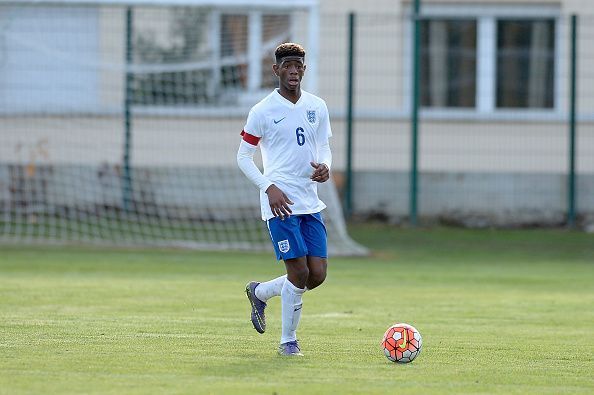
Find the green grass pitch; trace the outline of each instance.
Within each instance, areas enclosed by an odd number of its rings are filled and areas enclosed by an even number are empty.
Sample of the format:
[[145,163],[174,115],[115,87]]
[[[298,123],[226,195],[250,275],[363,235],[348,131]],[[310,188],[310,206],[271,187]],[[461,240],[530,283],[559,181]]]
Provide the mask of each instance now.
[[[445,229],[401,229],[378,225],[359,225],[351,228],[352,235],[375,252],[370,258],[331,258],[327,282],[321,288],[305,294],[299,336],[305,358],[285,358],[275,355],[280,333],[280,300],[272,300],[267,311],[268,329],[264,335],[256,334],[249,321],[249,306],[242,289],[252,279],[269,279],[284,272],[283,265],[275,262],[271,254],[220,253],[173,250],[107,250],[103,249],[7,246],[0,247],[0,394],[385,394],[389,393],[450,394],[479,393],[524,394],[594,393],[594,235],[556,230],[506,231]],[[423,351],[411,365],[390,364],[378,346],[385,329],[396,322],[407,322],[418,328],[423,337]]]

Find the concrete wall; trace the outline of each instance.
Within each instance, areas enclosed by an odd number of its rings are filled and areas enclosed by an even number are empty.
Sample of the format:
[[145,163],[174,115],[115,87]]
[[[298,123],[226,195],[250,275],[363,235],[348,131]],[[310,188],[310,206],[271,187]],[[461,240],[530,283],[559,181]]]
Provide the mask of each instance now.
[[[418,212],[421,217],[453,223],[461,223],[472,226],[489,226],[559,225],[564,223],[568,205],[567,176],[562,174],[498,173],[477,172],[473,173],[450,172],[446,173],[426,172],[419,176],[419,191]],[[407,217],[409,212],[409,174],[400,172],[370,171],[360,171],[355,174],[354,183],[354,215],[372,218],[376,217],[399,221]],[[578,177],[577,196],[578,213],[583,216],[594,215],[594,175],[590,174]]]

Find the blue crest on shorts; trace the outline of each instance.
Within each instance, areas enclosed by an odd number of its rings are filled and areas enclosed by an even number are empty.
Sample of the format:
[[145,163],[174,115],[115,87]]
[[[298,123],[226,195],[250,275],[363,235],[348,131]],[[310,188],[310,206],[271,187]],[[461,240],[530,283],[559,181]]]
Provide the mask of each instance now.
[[316,122],[316,111],[314,110],[308,110],[307,113],[307,117],[309,122],[313,124],[314,123]]
[[278,242],[279,250],[283,253],[284,253],[288,252],[290,248],[289,241],[287,240],[283,240]]

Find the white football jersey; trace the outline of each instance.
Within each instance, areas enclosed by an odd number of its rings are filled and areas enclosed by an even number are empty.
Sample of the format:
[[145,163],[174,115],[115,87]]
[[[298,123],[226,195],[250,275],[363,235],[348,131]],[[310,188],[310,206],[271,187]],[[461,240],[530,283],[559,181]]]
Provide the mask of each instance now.
[[[321,211],[327,206],[318,198],[317,183],[309,178],[315,170],[309,162],[318,162],[320,145],[327,143],[332,134],[327,106],[321,98],[302,90],[299,100],[295,104],[285,98],[276,89],[258,103],[251,109],[243,132],[259,137],[265,176],[285,193],[294,204],[290,206],[293,214],[309,214]],[[270,208],[268,197],[264,191],[260,191],[262,217],[265,221],[274,217]]]

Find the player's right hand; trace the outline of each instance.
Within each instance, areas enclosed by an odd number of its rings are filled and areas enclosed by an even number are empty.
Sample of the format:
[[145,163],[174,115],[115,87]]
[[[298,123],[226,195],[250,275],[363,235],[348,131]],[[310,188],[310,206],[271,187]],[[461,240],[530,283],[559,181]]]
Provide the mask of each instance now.
[[294,204],[286,195],[281,189],[276,186],[277,185],[272,184],[266,191],[268,197],[271,210],[274,216],[283,219],[286,217],[289,217],[292,212],[289,206],[290,205]]

